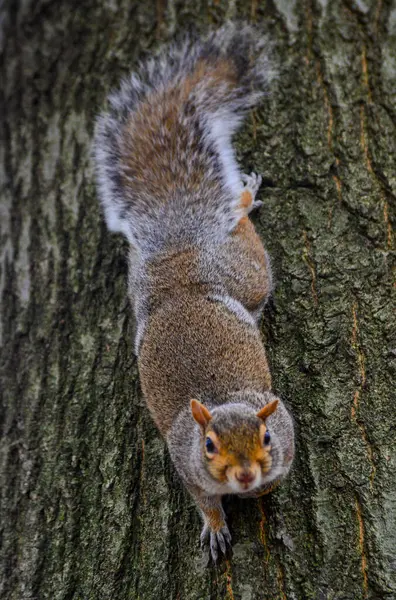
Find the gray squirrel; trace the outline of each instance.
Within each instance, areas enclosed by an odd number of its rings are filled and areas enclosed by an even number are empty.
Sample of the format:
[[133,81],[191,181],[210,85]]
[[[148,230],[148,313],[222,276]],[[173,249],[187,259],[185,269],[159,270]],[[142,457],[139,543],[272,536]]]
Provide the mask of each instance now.
[[273,77],[266,40],[252,27],[229,24],[201,39],[186,39],[139,66],[139,71],[123,81],[119,90],[109,96],[109,109],[98,118],[94,147],[98,190],[108,228],[125,236],[130,244],[128,289],[137,325],[135,344],[142,388],[150,412],[169,449],[173,463],[203,516],[202,544],[209,542],[212,559],[216,561],[220,552],[225,553],[231,538],[221,500],[223,494],[237,494],[246,498],[270,492],[290,470],[294,452],[294,432],[292,419],[281,400],[272,390],[270,373],[257,322],[273,285],[268,255],[248,216],[261,203],[254,200],[262,179],[253,173],[249,177],[240,173],[231,140],[247,111],[259,102]]

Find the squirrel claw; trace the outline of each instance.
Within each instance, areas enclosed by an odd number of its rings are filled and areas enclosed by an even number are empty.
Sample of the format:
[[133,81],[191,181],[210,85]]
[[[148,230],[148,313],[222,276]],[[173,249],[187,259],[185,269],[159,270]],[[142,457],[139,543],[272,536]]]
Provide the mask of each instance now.
[[242,174],[241,178],[244,185],[243,191],[250,191],[252,198],[252,202],[248,209],[248,214],[253,210],[258,208],[262,206],[262,201],[255,201],[255,197],[261,185],[262,181],[262,176],[255,174],[253,171],[250,175]]
[[244,187],[249,189],[252,193],[254,197],[255,196],[262,183],[262,176],[252,172],[250,175],[244,174],[241,175],[242,182],[244,183]]
[[209,541],[210,552],[213,562],[216,563],[218,559],[219,554],[219,550],[224,556],[227,551],[227,545],[231,545],[231,535],[229,531],[228,526],[225,524],[220,530],[216,531],[212,531],[208,526],[204,526],[201,535],[200,539],[201,543],[201,547],[204,548]]
[[251,211],[252,211],[259,208],[263,205],[263,202],[261,201],[254,201],[251,206],[250,212]]

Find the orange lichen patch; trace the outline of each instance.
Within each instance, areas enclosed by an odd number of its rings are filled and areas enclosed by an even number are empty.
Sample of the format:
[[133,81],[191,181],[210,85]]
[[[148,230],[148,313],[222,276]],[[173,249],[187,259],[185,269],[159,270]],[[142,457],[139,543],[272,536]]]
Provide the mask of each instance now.
[[254,21],[255,21],[256,17],[258,2],[258,0],[252,0],[251,5],[250,12],[251,20]]
[[361,377],[361,387],[364,387],[366,380],[365,365],[364,367],[365,360],[364,356],[362,352],[358,343],[358,334],[359,332],[357,314],[357,303],[355,302],[352,307],[353,326],[352,329],[352,345],[356,352],[358,357],[359,368]]
[[358,340],[359,330],[357,314],[357,303],[355,302],[352,307],[352,314],[353,324],[352,329],[351,344],[357,356],[358,365],[360,377],[360,383],[358,389],[355,391],[351,408],[351,419],[355,421],[359,429],[366,448],[367,455],[371,470],[370,475],[370,489],[373,490],[373,484],[376,471],[373,449],[369,440],[366,429],[362,421],[358,417],[359,404],[362,391],[366,383],[365,357],[363,353]]
[[[342,183],[340,178],[337,174],[333,174],[333,179],[335,183],[336,187],[338,200],[338,204],[340,205],[342,201]],[[334,210],[334,206],[332,206],[329,210],[327,227],[330,229],[332,221],[333,212]],[[340,162],[339,158],[335,156],[335,162],[337,167],[339,166]]]
[[264,548],[265,554],[265,562],[267,563],[269,562],[270,554],[266,530],[267,518],[264,509],[262,500],[258,500],[258,504],[261,517],[259,526],[259,530],[260,540]]
[[388,203],[385,199],[384,203],[384,207],[383,212],[384,220],[386,227],[386,245],[387,249],[392,249],[393,245],[393,234],[392,227],[391,223],[389,219],[388,209],[389,209]]
[[336,175],[334,173],[333,178],[334,181],[336,186],[339,203],[341,203],[342,199],[342,184],[340,178]]
[[358,498],[356,496],[355,503],[357,516],[359,529],[359,537],[358,542],[359,546],[359,550],[361,557],[361,568],[363,579],[363,598],[368,598],[368,588],[367,559],[365,551],[365,537],[364,526],[361,508]]
[[285,582],[284,571],[281,565],[281,564],[278,563],[277,568],[277,580],[279,592],[281,600],[287,600],[287,597],[285,591]]
[[[381,194],[384,200],[384,208],[383,212],[386,229],[386,248],[391,249],[393,245],[393,235],[391,223],[390,224],[388,213],[388,204],[386,200],[382,183],[378,179],[373,169],[372,162],[370,155],[367,138],[366,125],[366,117],[364,104],[362,104],[360,108],[360,142],[365,158],[367,170],[379,184],[381,187]],[[363,80],[364,84],[367,89],[368,99],[370,103],[372,100],[372,95],[369,83],[368,71],[366,53],[365,47],[363,47],[362,54],[362,64]],[[380,12],[381,8],[378,9]]]
[[145,455],[145,444],[144,439],[142,439],[141,444],[141,460],[140,475],[139,480],[140,490],[140,494],[143,507],[144,506],[146,505],[147,501],[145,490],[144,481]]
[[166,0],[156,0],[156,15],[157,19],[156,28],[156,38],[160,40],[161,34],[161,28],[163,23],[166,6]]
[[378,34],[379,24],[382,7],[383,3],[382,0],[378,0],[378,1],[375,12],[374,19],[374,29],[376,33],[377,34]]
[[[328,91],[322,73],[320,61],[318,60],[316,64],[317,76],[317,80],[321,88],[322,89],[325,107],[328,116],[327,133],[327,141],[330,151],[333,151],[334,138],[334,115],[332,106],[330,102]],[[342,200],[341,186],[342,187],[341,181],[338,175],[334,174],[333,177],[336,187],[339,205]],[[328,220],[327,227],[330,229],[332,221],[334,207],[331,207],[328,214]],[[339,158],[335,156],[335,160],[337,167],[339,164]]]
[[[368,146],[366,127],[366,117],[364,104],[360,106],[360,126],[361,130],[360,137],[360,141],[364,154],[367,168],[369,172],[381,187],[381,194],[384,200],[384,209],[383,213],[386,226],[386,248],[389,249],[393,247],[393,234],[391,224],[388,215],[388,204],[385,195],[382,183],[378,178],[374,172]],[[363,83],[367,90],[368,100],[371,104],[372,100],[372,93],[370,87],[366,52],[366,48],[363,46],[362,53],[362,71]],[[382,6],[382,2],[380,0],[376,10],[375,23],[375,27],[378,28],[378,21]]]
[[366,48],[364,47],[363,47],[362,51],[362,55],[361,62],[362,60],[362,65],[363,83],[367,90],[368,99],[371,104],[372,100],[372,96],[369,84],[368,69],[366,52]]
[[365,158],[367,168],[370,174],[374,174],[371,161],[367,140],[366,132],[365,111],[363,103],[360,108],[360,129],[361,127],[360,136],[360,141],[361,145]]
[[225,600],[234,600],[234,596],[232,586],[232,573],[231,564],[229,560],[225,560],[226,568],[224,575],[225,575],[226,585],[226,589],[227,595]]
[[333,143],[333,122],[334,124],[333,110],[330,102],[328,93],[323,77],[321,69],[320,63],[318,60],[316,64],[317,75],[317,79],[323,93],[324,100],[326,111],[328,115],[327,137],[327,141],[330,149],[332,149]]
[[311,289],[314,302],[315,305],[318,305],[318,297],[316,289],[316,276],[314,264],[310,255],[310,246],[306,231],[303,231],[304,246],[303,255],[303,260],[307,265],[311,274],[312,281],[311,285]]
[[354,420],[356,417],[356,413],[359,405],[360,391],[358,390],[356,390],[354,394],[353,403],[351,409],[351,416]]
[[362,422],[359,421],[356,417],[356,412],[358,405],[358,400],[359,396],[356,397],[357,402],[356,407],[353,407],[351,411],[358,426],[365,444],[368,458],[371,468],[369,480],[370,488],[371,492],[373,489],[374,480],[376,472],[376,467],[374,461],[374,457],[373,450],[369,441],[367,435],[365,428]]
[[252,137],[255,142],[257,139],[257,120],[258,122],[257,115],[257,109],[255,108],[251,111],[252,127]]
[[[338,175],[334,174],[333,177],[336,187],[338,200],[338,204],[341,204],[342,200],[342,183]],[[330,229],[332,222],[333,213],[334,209],[334,205],[329,210],[327,228]],[[336,158],[336,164],[338,165],[340,160]]]
[[307,34],[307,52],[305,60],[308,65],[311,58],[312,53],[313,31],[313,22],[312,7],[311,2],[306,2],[306,12]]

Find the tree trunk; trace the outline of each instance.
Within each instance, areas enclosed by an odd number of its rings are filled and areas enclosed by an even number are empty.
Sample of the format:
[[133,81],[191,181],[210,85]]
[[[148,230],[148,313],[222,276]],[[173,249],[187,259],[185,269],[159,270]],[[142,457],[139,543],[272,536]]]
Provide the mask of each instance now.
[[[127,600],[190,600],[396,599],[396,421],[394,377],[396,370],[395,312],[395,248],[392,226],[395,218],[396,84],[396,7],[388,0],[274,0],[140,1],[122,0],[14,0],[3,5],[1,192],[1,337],[2,341],[0,597],[9,600]],[[112,87],[160,44],[192,26],[202,31],[234,17],[255,21],[274,41],[281,72],[262,108],[253,112],[235,141],[243,170],[264,174],[263,207],[255,221],[272,258],[276,284],[273,300],[266,310],[262,329],[272,368],[274,387],[289,404],[297,425],[297,455],[291,475],[275,493],[258,501],[231,498],[225,502],[233,538],[233,556],[216,568],[205,568],[199,547],[200,517],[181,485],[142,399],[132,341],[132,317],[126,295],[126,242],[107,233],[97,202],[90,152],[94,118]]]

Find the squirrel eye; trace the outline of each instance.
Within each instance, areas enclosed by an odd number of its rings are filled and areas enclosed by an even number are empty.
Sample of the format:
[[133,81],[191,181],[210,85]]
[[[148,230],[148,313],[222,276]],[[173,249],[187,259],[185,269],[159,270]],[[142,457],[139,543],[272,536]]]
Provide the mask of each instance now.
[[267,431],[266,430],[264,437],[264,444],[268,445],[271,439],[270,433]]
[[207,437],[205,442],[205,446],[208,453],[212,453],[216,452],[216,448],[211,438],[209,437]]

